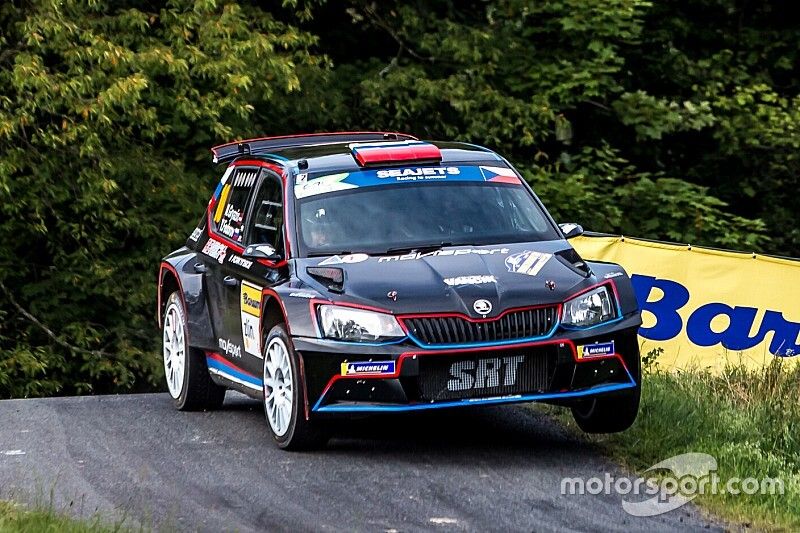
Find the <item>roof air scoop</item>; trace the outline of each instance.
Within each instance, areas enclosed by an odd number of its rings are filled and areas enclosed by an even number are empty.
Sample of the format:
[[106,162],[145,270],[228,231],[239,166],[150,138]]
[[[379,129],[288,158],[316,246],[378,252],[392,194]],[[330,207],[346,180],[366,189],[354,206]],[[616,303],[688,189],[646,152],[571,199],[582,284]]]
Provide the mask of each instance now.
[[433,144],[421,141],[411,140],[397,141],[358,143],[349,144],[354,158],[361,167],[396,165],[409,163],[426,164],[439,164],[442,159],[442,154],[438,147]]

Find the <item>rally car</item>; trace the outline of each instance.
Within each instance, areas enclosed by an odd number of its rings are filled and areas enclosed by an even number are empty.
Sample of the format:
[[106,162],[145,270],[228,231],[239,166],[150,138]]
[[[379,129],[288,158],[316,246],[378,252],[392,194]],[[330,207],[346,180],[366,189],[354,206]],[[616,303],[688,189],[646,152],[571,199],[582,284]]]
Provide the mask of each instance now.
[[163,354],[167,388],[178,410],[211,409],[221,406],[228,388],[262,401],[271,435],[281,448],[298,449],[322,444],[334,417],[540,401],[570,407],[579,427],[588,432],[616,432],[628,428],[637,416],[641,380],[637,332],[642,320],[628,275],[618,264],[584,261],[567,241],[583,232],[579,224],[557,224],[517,171],[505,159],[488,149],[465,143],[421,141],[407,134],[362,132],[314,134],[255,139],[213,147],[213,162],[227,165],[204,213],[183,247],[163,258],[158,277],[158,322],[163,331]]

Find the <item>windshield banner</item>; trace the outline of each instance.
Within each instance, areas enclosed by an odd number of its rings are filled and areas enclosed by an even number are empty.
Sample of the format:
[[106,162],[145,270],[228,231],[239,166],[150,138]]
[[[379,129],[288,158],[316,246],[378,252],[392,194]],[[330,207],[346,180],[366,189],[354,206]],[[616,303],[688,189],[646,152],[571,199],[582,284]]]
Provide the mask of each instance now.
[[486,166],[410,166],[386,169],[366,170],[347,173],[328,174],[315,177],[309,177],[304,174],[298,175],[294,190],[297,199],[344,190],[371,186],[390,185],[400,183],[427,183],[447,181],[466,181],[520,184],[520,180],[512,169],[504,167]]
[[643,324],[640,330],[641,351],[643,356],[660,346],[665,351],[657,358],[661,367],[678,369],[699,368],[721,369],[726,362],[743,363],[751,367],[768,363],[775,355],[796,363],[800,354],[800,304],[800,261],[744,253],[720,251],[683,245],[653,242],[615,236],[582,236],[569,241],[586,260],[608,261],[620,264],[630,274],[642,314]]

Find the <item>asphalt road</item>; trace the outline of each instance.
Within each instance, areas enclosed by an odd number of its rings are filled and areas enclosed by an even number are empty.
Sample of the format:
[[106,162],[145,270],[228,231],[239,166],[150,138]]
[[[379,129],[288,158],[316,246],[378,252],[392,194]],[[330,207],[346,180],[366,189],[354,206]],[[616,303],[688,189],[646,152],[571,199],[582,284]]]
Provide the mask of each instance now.
[[581,442],[542,415],[524,407],[481,408],[347,422],[325,450],[308,453],[280,452],[269,440],[260,404],[230,392],[223,410],[205,413],[179,413],[164,394],[0,401],[0,497],[43,503],[86,516],[125,517],[124,524],[164,530],[241,531],[265,530],[436,531],[611,531],[697,529],[721,529],[689,506],[652,518],[634,518],[622,511],[620,495],[561,496],[562,477],[618,475],[620,470],[603,459],[593,447]]

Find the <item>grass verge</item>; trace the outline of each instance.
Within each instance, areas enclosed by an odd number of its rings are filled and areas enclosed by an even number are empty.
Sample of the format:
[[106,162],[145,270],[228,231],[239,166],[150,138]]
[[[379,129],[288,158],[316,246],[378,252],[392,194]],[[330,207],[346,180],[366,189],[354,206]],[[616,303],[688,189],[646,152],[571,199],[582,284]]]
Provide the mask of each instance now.
[[121,526],[109,526],[97,518],[86,520],[77,520],[58,513],[50,509],[29,509],[11,502],[0,501],[0,533],[78,533],[95,532],[108,533],[122,531]]
[[[682,453],[701,452],[714,456],[718,464],[717,474],[723,487],[726,480],[734,478],[776,478],[783,482],[783,494],[700,494],[694,501],[715,515],[739,524],[767,530],[800,530],[800,365],[787,366],[777,359],[764,368],[755,370],[739,366],[729,366],[720,374],[698,371],[673,373],[658,370],[651,353],[643,382],[642,401],[637,421],[629,431],[617,434],[586,437],[591,441],[597,443],[613,458],[640,475],[653,464]],[[559,409],[558,419],[578,431],[567,410]]]

